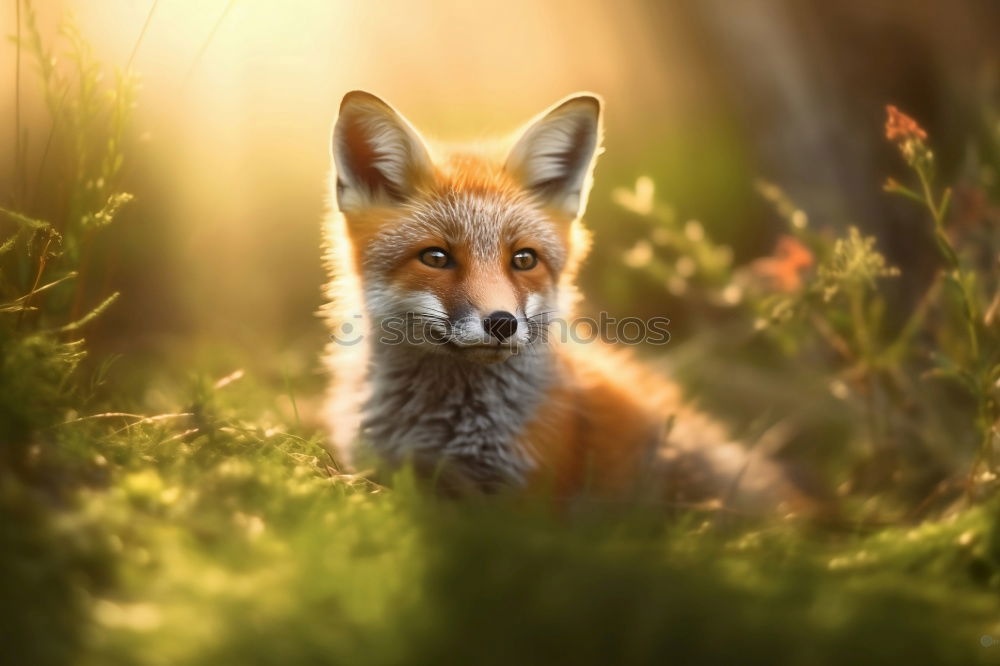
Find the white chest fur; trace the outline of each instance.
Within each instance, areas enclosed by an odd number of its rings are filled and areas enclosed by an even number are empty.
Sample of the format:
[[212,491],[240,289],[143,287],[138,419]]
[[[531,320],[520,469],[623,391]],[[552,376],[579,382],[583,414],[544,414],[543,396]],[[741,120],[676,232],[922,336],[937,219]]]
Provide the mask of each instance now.
[[542,395],[553,379],[552,358],[544,351],[534,351],[513,356],[500,363],[483,365],[440,354],[430,354],[401,347],[378,346],[373,350],[368,379],[371,391],[370,398],[363,407],[361,437],[379,457],[396,464],[411,460],[420,467],[432,468],[441,463],[456,465],[466,480],[480,486],[521,484],[533,464],[530,453],[517,444],[518,436],[541,402]]

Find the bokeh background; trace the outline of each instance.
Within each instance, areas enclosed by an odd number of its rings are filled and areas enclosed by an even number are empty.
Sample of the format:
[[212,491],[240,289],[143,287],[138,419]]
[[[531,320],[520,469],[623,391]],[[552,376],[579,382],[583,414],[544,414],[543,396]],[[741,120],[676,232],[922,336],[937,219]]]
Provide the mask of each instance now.
[[[600,92],[607,101],[606,153],[600,161],[588,218],[599,240],[583,278],[591,306],[620,314],[670,315],[675,337],[692,333],[683,308],[657,281],[621,268],[621,254],[648,230],[612,202],[611,191],[647,173],[680,217],[701,220],[713,237],[732,246],[738,262],[770,251],[780,224],[772,207],[754,189],[758,178],[779,184],[821,226],[857,223],[878,235],[892,263],[903,266],[916,294],[930,270],[934,250],[927,236],[907,232],[917,212],[883,194],[880,185],[900,160],[882,136],[883,106],[894,102],[921,120],[941,147],[938,163],[948,181],[967,164],[969,139],[979,130],[984,102],[997,97],[1000,5],[989,0],[887,2],[804,0],[666,2],[565,0],[488,3],[445,0],[365,2],[264,2],[259,0],[75,1],[50,0],[35,7],[43,34],[51,37],[69,14],[104,63],[135,71],[143,82],[128,135],[122,188],[137,195],[113,232],[96,238],[98,270],[85,277],[90,302],[117,288],[123,297],[87,336],[98,349],[138,355],[190,349],[190,340],[214,340],[255,356],[288,354],[310,364],[325,337],[313,313],[320,304],[320,222],[324,208],[329,129],[342,94],[359,87],[384,96],[429,136],[451,139],[506,133],[563,95],[582,88]],[[20,84],[23,125],[28,133],[28,170],[37,164],[48,128],[32,63],[24,62]],[[15,83],[14,45],[4,44],[0,78],[0,127],[14,127]],[[13,34],[15,2],[0,5],[0,25]],[[14,132],[0,132],[0,155],[13,155]],[[32,192],[25,186],[37,214],[44,209],[45,192]],[[0,160],[0,179],[10,183],[13,159]]]
[[[995,663],[1000,647],[1000,71],[1000,3],[995,0],[620,0],[403,1],[129,0],[1,0],[0,62],[0,663],[25,664],[528,663],[835,663],[846,653],[860,663]],[[598,240],[582,276],[589,311],[670,318],[671,345],[638,350],[646,364],[667,371],[738,440],[781,461],[818,509],[807,521],[756,522],[717,504],[633,503],[581,497],[579,503],[440,502],[403,475],[385,487],[336,466],[321,421],[321,248],[330,127],[343,94],[358,87],[385,97],[430,136],[455,140],[506,133],[569,92],[588,88],[606,98],[606,144],[586,217]],[[937,173],[922,202],[883,191],[887,177],[916,188],[932,162]],[[886,104],[895,104],[926,128],[926,142],[913,124],[886,140]],[[119,146],[120,102],[130,90],[115,70],[142,82]],[[135,195],[114,220],[93,214],[121,190]],[[40,85],[38,53],[51,48],[58,80]],[[95,319],[85,315],[116,291],[122,296]],[[955,199],[946,216],[936,202],[950,185]],[[89,48],[105,66],[76,69]]]

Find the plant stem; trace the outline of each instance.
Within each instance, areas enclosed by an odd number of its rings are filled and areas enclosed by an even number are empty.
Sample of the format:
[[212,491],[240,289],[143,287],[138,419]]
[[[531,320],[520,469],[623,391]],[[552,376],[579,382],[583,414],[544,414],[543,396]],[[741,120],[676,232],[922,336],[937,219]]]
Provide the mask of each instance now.
[[970,492],[975,488],[975,475],[984,459],[991,471],[994,467],[992,441],[995,406],[990,399],[991,387],[981,359],[977,327],[977,320],[973,305],[973,296],[970,292],[966,276],[962,269],[955,249],[944,230],[944,219],[950,198],[950,190],[946,189],[939,203],[935,201],[930,182],[930,178],[923,165],[917,165],[915,169],[920,181],[925,202],[933,218],[937,243],[945,260],[951,269],[950,279],[958,288],[970,346],[969,371],[976,385],[976,401],[977,405],[976,424],[980,434],[979,446],[969,473],[968,486]]
[[53,237],[54,236],[50,233],[47,238],[40,255],[37,270],[33,284],[25,299],[24,309],[19,312],[15,328],[20,329],[24,313],[30,308],[31,298],[37,292],[44,271],[47,263],[48,253]]
[[146,19],[143,25],[126,64],[125,69],[126,74],[131,73],[132,65],[134,60],[150,24],[158,3],[158,0],[154,0],[147,15]]
[[222,12],[213,26],[206,39],[199,49],[186,74],[182,86],[186,87],[205,53],[215,37],[217,32],[236,3],[236,0],[230,0]]
[[864,300],[864,295],[861,287],[856,285],[848,292],[848,298],[852,322],[855,332],[855,336],[860,354],[866,365],[870,366],[871,356],[871,339],[869,333],[865,315]]
[[966,321],[966,326],[970,344],[970,354],[978,377],[979,371],[979,344],[975,313],[972,306],[973,300],[967,286],[964,273],[958,260],[956,251],[944,231],[944,219],[950,192],[946,191],[942,198],[941,203],[937,204],[931,190],[929,177],[923,167],[919,166],[915,168],[922,186],[925,203],[931,213],[934,224],[936,238],[941,254],[952,270],[951,278],[958,288],[962,301],[963,314]]

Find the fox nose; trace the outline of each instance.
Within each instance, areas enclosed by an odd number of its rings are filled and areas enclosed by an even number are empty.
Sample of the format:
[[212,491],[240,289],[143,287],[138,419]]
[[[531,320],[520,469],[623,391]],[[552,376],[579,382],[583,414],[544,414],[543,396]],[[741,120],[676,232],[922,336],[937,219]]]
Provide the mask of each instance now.
[[515,316],[509,312],[505,311],[495,311],[483,319],[483,326],[488,333],[502,342],[509,338],[516,331],[518,322]]

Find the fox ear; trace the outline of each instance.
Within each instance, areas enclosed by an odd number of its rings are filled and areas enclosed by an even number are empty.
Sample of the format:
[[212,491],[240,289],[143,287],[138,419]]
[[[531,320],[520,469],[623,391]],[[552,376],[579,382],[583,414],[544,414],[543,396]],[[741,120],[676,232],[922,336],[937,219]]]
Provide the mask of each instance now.
[[575,218],[583,213],[590,187],[591,175],[596,156],[600,153],[602,102],[598,96],[590,94],[576,94],[558,103],[532,121],[516,142],[507,159],[506,169],[543,203],[561,210]]
[[407,199],[431,175],[432,167],[430,157],[423,141],[412,126],[387,104],[377,97],[364,91],[352,91],[345,95],[333,130],[332,153],[336,169],[337,202],[341,210],[348,210],[376,203],[398,203]]

